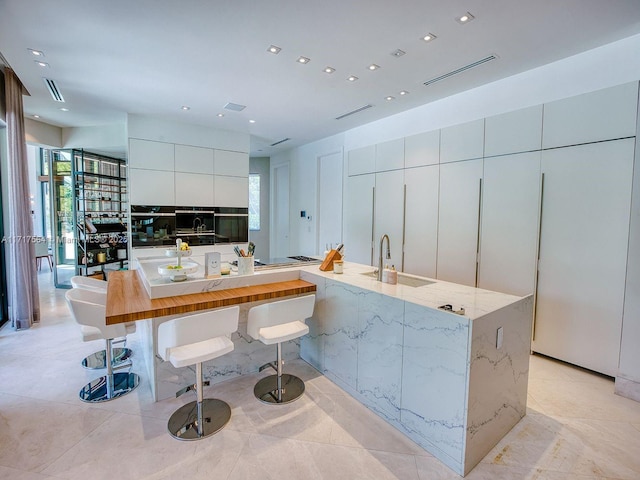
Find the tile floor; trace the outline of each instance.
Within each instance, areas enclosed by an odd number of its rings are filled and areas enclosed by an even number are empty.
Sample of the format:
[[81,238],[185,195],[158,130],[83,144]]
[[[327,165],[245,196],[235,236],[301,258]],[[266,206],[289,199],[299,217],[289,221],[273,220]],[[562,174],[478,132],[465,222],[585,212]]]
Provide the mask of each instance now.
[[[64,291],[51,288],[49,273],[40,273],[42,322],[28,331],[14,332],[6,325],[0,330],[0,479],[22,480],[63,479],[219,479],[223,480],[306,479],[441,480],[461,478],[377,417],[300,360],[285,366],[306,380],[306,396],[293,404],[282,406],[263,405],[253,398],[252,387],[259,375],[251,375],[207,388],[206,395],[225,399],[232,407],[232,419],[225,429],[213,437],[197,442],[179,442],[166,434],[166,420],[175,409],[193,398],[188,394],[178,399],[153,403],[140,356],[134,358],[134,369],[144,381],[134,393],[103,405],[87,405],[76,397],[80,387],[97,375],[80,368],[80,358],[102,347],[99,342],[83,343],[64,302]],[[477,480],[537,480],[640,479],[640,404],[613,394],[613,380],[535,355],[531,358],[528,415],[498,444],[466,478]],[[135,349],[137,340],[134,334],[128,344]]]

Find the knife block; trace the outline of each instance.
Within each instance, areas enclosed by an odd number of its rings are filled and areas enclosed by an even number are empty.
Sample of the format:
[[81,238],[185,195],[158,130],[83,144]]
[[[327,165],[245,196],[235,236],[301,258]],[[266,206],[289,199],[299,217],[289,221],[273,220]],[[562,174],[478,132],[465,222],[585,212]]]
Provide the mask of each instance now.
[[319,268],[322,271],[333,271],[333,261],[342,259],[342,255],[337,251],[332,249],[328,253]]

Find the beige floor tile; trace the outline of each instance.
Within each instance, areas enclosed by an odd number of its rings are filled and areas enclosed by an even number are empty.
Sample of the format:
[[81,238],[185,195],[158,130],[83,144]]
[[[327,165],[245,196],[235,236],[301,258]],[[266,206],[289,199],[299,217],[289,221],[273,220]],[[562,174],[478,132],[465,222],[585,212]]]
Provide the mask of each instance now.
[[11,468],[0,466],[0,480],[50,480],[55,478],[50,476],[37,473],[23,471]]

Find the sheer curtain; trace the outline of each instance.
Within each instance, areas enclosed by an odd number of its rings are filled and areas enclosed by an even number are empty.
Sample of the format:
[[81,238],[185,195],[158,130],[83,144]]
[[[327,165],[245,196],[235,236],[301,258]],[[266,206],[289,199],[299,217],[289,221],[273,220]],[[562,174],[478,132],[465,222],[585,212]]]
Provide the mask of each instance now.
[[40,320],[39,293],[37,279],[33,239],[33,230],[30,213],[28,171],[22,100],[23,86],[11,68],[5,68],[6,117],[8,144],[8,189],[9,217],[7,237],[8,269],[7,275],[9,295],[9,316],[14,329],[26,329]]

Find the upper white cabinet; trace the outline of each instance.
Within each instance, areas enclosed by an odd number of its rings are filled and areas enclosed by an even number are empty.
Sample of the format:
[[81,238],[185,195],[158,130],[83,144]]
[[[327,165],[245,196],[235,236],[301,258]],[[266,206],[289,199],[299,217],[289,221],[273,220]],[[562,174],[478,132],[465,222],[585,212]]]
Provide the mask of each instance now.
[[478,287],[485,289],[521,296],[533,293],[535,288],[539,210],[540,180],[540,151],[489,158],[484,159],[479,272]]
[[536,313],[532,350],[614,377],[618,369],[625,283],[635,138],[549,150],[542,152],[542,171],[544,175]]
[[373,265],[372,241],[373,237],[373,215],[375,178],[374,174],[350,176],[346,180],[344,210],[344,241],[347,259],[352,262]]
[[129,152],[128,165],[133,168],[141,168],[155,170],[174,171],[174,144],[170,143],[158,142],[131,138],[129,141]]
[[531,107],[491,117],[485,119],[485,148],[484,153],[486,157],[539,150],[541,146],[542,136],[542,121],[543,109],[542,105]]
[[214,205],[220,207],[248,207],[248,177],[237,177],[214,175]]
[[375,168],[376,172],[401,169],[404,167],[404,138],[399,139],[381,143],[376,145],[375,158]]
[[483,160],[479,159],[440,165],[439,227],[438,236],[437,278],[443,280],[470,286],[476,285],[479,224],[480,182],[482,176]]
[[212,175],[179,172],[175,172],[175,204],[179,206],[198,206],[209,207],[214,205],[214,176]]
[[438,165],[433,165],[405,170],[404,181],[406,190],[404,235],[405,239],[404,252],[404,263],[403,272],[434,278],[436,277],[438,226],[439,167]]
[[484,119],[478,120],[442,129],[440,143],[440,163],[445,163],[471,159],[483,158],[484,148]]
[[348,165],[347,170],[349,176],[371,173],[375,172],[376,146],[374,145],[369,146],[349,151],[348,154]]
[[591,142],[628,137],[636,135],[636,123],[638,103],[638,82],[634,82],[549,103],[544,105],[543,132],[543,148],[573,145]]
[[174,171],[146,170],[148,169],[129,168],[129,187],[130,203],[133,205],[147,205],[170,206],[175,205],[175,196]]
[[374,227],[374,265],[378,265],[380,240],[383,234],[389,235],[389,240],[391,259],[386,259],[386,241],[383,250],[383,266],[387,264],[395,266],[396,270],[401,270],[403,257],[403,228],[404,206],[404,174],[403,170],[375,173],[375,204]]
[[214,173],[214,149],[198,147],[177,144],[175,147],[175,171],[178,172],[201,173],[210,175]]
[[440,130],[433,131],[422,133],[405,138],[405,159],[404,164],[406,168],[438,164],[440,156]]
[[221,150],[215,150],[214,155],[214,173],[217,175],[221,175],[241,177],[248,177],[249,173],[249,155],[246,153],[236,152]]

